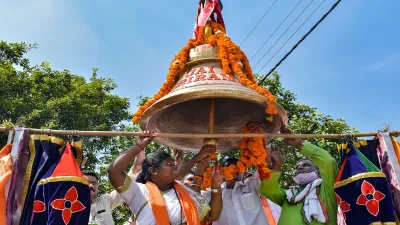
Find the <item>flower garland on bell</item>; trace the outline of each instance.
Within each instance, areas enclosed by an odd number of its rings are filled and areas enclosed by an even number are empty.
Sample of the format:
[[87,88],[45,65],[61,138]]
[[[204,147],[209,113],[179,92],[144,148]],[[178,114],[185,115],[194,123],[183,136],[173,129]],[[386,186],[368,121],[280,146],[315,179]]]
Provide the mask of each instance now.
[[234,173],[235,175],[238,171],[238,167],[236,165],[232,164],[231,165],[223,167],[222,168],[222,173],[224,178],[229,181],[230,180],[234,179]]
[[[202,186],[202,190],[203,189],[211,187],[212,181],[212,172],[213,166],[209,166],[203,174]],[[214,161],[217,159],[218,155],[217,153],[212,153],[214,154],[209,155],[210,159]]]
[[[246,169],[254,165],[258,170],[259,175],[261,180],[268,179],[271,175],[271,171],[267,167],[266,156],[267,158],[267,152],[265,148],[264,141],[262,137],[250,138],[246,137],[242,139],[242,140],[239,146],[241,150],[239,160],[236,165],[231,165],[227,167],[223,167],[222,170],[225,179],[230,180],[234,179],[234,175],[238,172],[245,173]],[[245,133],[259,133],[259,130],[250,130],[245,127],[241,130]]]
[[181,71],[185,71],[187,61],[188,61],[190,49],[206,43],[204,39],[205,30],[208,25],[213,29],[213,35],[209,36],[207,41],[211,45],[218,45],[218,55],[222,62],[222,68],[225,73],[232,76],[232,72],[238,75],[241,83],[249,88],[254,90],[267,97],[268,101],[270,103],[266,109],[266,113],[270,115],[265,119],[271,122],[273,121],[273,115],[278,114],[278,111],[275,106],[276,98],[272,95],[270,91],[262,87],[258,86],[257,82],[254,77],[250,64],[246,56],[239,46],[234,43],[229,37],[225,35],[225,30],[222,25],[209,20],[205,26],[200,27],[197,39],[190,39],[185,47],[175,56],[170,65],[169,71],[167,75],[166,80],[158,92],[134,113],[132,120],[134,123],[138,123],[144,111],[152,105],[158,100],[168,94],[172,90]]
[[214,23],[211,23],[215,35],[209,37],[210,43],[212,46],[215,41],[218,47],[218,55],[222,62],[222,66],[224,73],[232,74],[232,71],[239,76],[240,83],[254,90],[267,97],[268,101],[273,104],[269,104],[265,112],[271,116],[265,118],[272,123],[273,120],[273,115],[278,114],[278,111],[273,103],[276,103],[276,98],[272,95],[270,91],[265,88],[258,86],[257,82],[254,77],[250,64],[245,53],[241,50],[239,46],[234,43],[231,39],[222,32],[218,32],[219,26]]
[[184,71],[186,68],[186,64],[188,60],[189,56],[190,49],[195,47],[204,43],[204,35],[206,26],[204,26],[199,28],[199,34],[197,39],[190,39],[185,47],[181,49],[179,53],[175,56],[170,65],[168,74],[167,75],[166,80],[158,92],[142,106],[135,112],[131,122],[138,123],[145,110],[155,103],[155,102],[169,93],[175,85],[177,77],[180,73],[180,71]]
[[[239,161],[237,164],[240,172],[244,172],[248,168],[253,165],[257,168],[261,180],[268,179],[271,175],[271,171],[267,168],[267,164],[266,160],[267,154],[265,147],[264,139],[261,137],[252,137],[254,138],[244,137],[239,145],[241,151],[241,155],[240,153]],[[245,127],[242,129],[243,133],[261,133],[257,129],[253,130],[250,130]]]
[[[261,137],[256,137],[252,138],[244,137],[239,145],[241,150],[238,163],[236,165],[232,164],[228,166],[221,167],[221,171],[224,177],[227,181],[234,179],[234,175],[239,172],[244,173],[248,167],[254,166],[257,168],[259,176],[261,180],[269,179],[271,176],[271,172],[268,168],[266,160],[267,154],[265,147],[264,139]],[[213,167],[209,166],[203,174],[202,189],[205,189],[211,187],[212,181],[212,171]],[[247,122],[245,127],[242,129],[243,133],[260,133],[257,129],[251,130],[247,128],[248,122]],[[217,158],[217,153],[213,153],[215,154],[210,155],[210,159],[215,161]]]

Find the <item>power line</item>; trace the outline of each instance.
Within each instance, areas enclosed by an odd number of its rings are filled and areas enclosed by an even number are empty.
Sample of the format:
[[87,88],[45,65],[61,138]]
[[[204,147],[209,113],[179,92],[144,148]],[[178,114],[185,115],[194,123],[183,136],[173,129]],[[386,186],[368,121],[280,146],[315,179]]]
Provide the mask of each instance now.
[[271,5],[267,11],[257,23],[252,29],[241,43],[240,46],[244,43],[251,34],[263,19],[269,12],[278,0],[274,0],[276,1]]
[[252,60],[264,46],[276,32],[282,25],[293,12],[299,5],[303,0],[300,0],[297,4],[286,17],[281,23],[275,30],[262,45],[251,58],[250,61],[251,62]]
[[278,50],[264,65],[257,73],[257,74],[263,70],[266,66],[278,53],[291,39],[303,26],[311,17],[322,5],[326,0],[323,0],[318,6],[308,17],[300,26],[287,40]]
[[311,34],[314,29],[333,11],[341,1],[342,0],[338,0],[331,8],[327,13],[326,12],[322,18],[306,33],[292,48],[274,67],[268,72],[258,84],[262,84],[269,75],[285,60],[300,44],[307,38],[309,34]]
[[311,0],[309,4],[306,7],[297,17],[292,23],[279,38],[268,50],[259,60],[254,67],[255,68],[262,60],[271,50],[279,41],[293,25],[299,18],[308,8],[313,2],[315,0]]

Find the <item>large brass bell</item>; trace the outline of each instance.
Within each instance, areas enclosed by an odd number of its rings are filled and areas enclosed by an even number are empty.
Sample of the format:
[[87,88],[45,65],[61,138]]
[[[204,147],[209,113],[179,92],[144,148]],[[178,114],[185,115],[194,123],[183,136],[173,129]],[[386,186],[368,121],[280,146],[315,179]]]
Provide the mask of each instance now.
[[[141,128],[161,133],[209,133],[210,111],[210,101],[214,107],[214,114],[213,133],[241,133],[246,121],[255,121],[262,122],[265,126],[268,132],[274,133],[280,131],[282,123],[287,123],[287,114],[279,104],[275,103],[276,107],[279,112],[274,118],[273,122],[269,122],[265,120],[266,116],[265,110],[267,105],[270,104],[265,96],[243,85],[235,78],[224,73],[221,67],[221,61],[218,57],[217,52],[217,47],[207,44],[196,47],[190,50],[189,61],[187,65],[187,71],[184,71],[171,92],[156,102],[145,111],[141,119]],[[160,144],[186,151],[199,151],[203,145],[203,139],[176,139],[157,137],[155,138]],[[226,138],[217,140],[217,148],[218,152],[228,152],[234,150],[238,150],[239,138]]]

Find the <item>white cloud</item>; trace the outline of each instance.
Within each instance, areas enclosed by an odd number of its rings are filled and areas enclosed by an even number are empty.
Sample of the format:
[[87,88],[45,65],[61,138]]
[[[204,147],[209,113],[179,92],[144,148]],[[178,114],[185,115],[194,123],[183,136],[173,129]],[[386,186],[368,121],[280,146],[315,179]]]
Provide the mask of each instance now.
[[371,64],[362,68],[363,71],[370,72],[374,72],[378,70],[384,69],[392,66],[395,65],[397,66],[400,62],[400,52],[396,52],[398,53],[391,54],[387,56],[382,60]]

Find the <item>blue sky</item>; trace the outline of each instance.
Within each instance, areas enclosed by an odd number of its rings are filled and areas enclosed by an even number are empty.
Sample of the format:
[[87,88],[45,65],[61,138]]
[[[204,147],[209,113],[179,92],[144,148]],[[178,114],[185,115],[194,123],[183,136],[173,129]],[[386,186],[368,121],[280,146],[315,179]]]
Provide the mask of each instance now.
[[[94,1],[28,0],[0,1],[0,39],[12,42],[38,43],[40,47],[27,55],[36,64],[49,60],[55,69],[67,69],[74,73],[90,77],[93,67],[99,68],[99,76],[114,78],[118,86],[116,93],[122,96],[131,98],[132,111],[136,110],[136,96],[141,95],[149,96],[155,93],[164,81],[171,60],[192,35],[198,0],[158,1],[114,1],[98,0]],[[376,131],[386,122],[391,122],[392,129],[400,129],[400,104],[399,100],[400,74],[400,18],[399,14],[400,0],[348,0],[341,3],[335,10],[297,49],[278,69],[285,87],[297,95],[299,102],[318,108],[320,112],[344,119],[362,132]],[[249,1],[225,0],[223,13],[229,36],[239,44],[275,0],[255,0]],[[299,0],[278,0],[276,4],[245,43],[242,47],[250,58],[287,15]],[[264,69],[261,73],[266,73],[290,48],[331,6],[336,1],[326,0],[318,11]],[[323,0],[314,0],[309,8],[260,64],[264,64]],[[253,66],[311,0],[303,0],[294,13],[254,60]],[[261,67],[255,67],[256,73]]]

